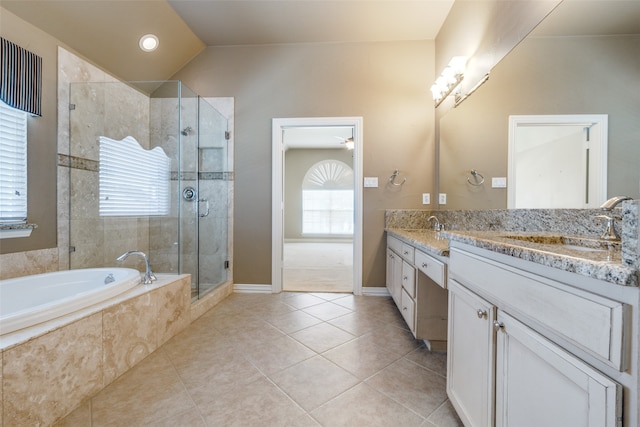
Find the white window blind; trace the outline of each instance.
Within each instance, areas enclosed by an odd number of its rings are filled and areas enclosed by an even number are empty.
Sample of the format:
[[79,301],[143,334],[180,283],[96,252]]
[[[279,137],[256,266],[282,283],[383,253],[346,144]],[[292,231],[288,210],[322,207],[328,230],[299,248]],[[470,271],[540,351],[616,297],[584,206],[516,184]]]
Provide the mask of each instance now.
[[13,108],[0,101],[0,223],[25,223],[27,216],[27,113]]
[[120,141],[101,136],[100,140],[99,163],[99,187],[100,197],[99,210],[100,216],[155,216],[168,215],[170,210],[170,160],[159,146],[151,150],[144,150],[133,137],[129,136]]

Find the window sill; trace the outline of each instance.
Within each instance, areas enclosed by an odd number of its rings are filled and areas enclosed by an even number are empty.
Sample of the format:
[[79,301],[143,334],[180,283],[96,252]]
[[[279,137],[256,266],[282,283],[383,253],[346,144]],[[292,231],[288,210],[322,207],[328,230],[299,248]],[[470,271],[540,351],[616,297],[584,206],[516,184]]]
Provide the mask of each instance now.
[[37,224],[0,224],[0,239],[15,238],[20,238],[29,237],[34,229],[37,228]]

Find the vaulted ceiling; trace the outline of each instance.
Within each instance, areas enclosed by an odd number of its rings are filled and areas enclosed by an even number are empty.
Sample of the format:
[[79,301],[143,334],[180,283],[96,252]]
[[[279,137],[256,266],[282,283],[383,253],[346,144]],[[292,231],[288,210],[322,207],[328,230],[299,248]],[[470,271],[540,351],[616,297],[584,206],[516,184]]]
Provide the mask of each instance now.
[[[6,0],[0,0],[0,6],[58,39],[70,48],[124,80],[163,80],[169,78],[207,46],[215,46],[296,43],[320,43],[419,40],[434,40],[452,5],[454,0],[321,0],[231,0]],[[156,51],[149,53],[142,52],[138,47],[140,36],[151,32],[159,37],[160,45]]]

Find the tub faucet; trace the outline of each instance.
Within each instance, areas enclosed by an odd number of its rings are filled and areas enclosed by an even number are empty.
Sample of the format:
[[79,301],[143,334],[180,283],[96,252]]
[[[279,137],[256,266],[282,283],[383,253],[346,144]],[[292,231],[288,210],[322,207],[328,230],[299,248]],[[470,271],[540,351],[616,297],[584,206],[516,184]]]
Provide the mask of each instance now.
[[609,199],[600,206],[602,210],[609,211],[610,211],[617,206],[617,205],[626,200],[632,200],[632,198],[627,196],[616,196]]
[[427,217],[427,222],[429,222],[432,220],[434,220],[433,227],[433,231],[441,231],[443,227],[443,225],[437,217],[432,215],[428,219]]
[[119,256],[116,260],[119,261],[123,261],[130,255],[139,255],[144,258],[146,269],[142,282],[144,284],[150,284],[157,279],[151,269],[149,260],[145,253],[137,250],[132,250],[134,251],[129,251]]

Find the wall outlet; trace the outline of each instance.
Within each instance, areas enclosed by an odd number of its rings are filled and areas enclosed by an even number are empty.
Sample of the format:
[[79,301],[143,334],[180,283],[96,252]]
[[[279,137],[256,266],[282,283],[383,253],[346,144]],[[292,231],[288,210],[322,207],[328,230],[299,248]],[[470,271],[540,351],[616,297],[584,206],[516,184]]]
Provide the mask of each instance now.
[[379,187],[378,186],[378,177],[364,177],[364,187],[373,188]]
[[505,177],[493,177],[492,180],[492,188],[506,188],[507,186],[507,178]]
[[423,193],[422,196],[422,204],[426,205],[430,204],[430,193]]
[[446,193],[439,193],[439,199],[438,201],[440,205],[446,205]]

